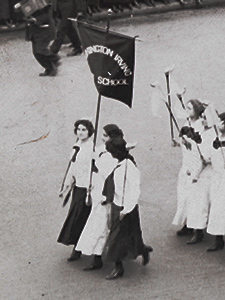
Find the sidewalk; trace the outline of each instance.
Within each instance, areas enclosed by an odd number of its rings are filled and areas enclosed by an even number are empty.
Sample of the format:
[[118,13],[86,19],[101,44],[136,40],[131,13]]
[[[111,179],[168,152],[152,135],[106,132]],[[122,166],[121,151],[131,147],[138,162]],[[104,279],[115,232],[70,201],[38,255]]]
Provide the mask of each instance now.
[[[196,5],[195,0],[186,0],[187,4],[183,5],[179,4],[179,2],[175,0],[171,1],[171,0],[169,4],[158,3],[157,2],[155,7],[149,6],[142,4],[140,9],[134,7],[132,11],[128,10],[124,10],[123,12],[118,13],[114,13],[109,17],[112,19],[116,19],[123,18],[132,17],[150,14],[159,13],[189,9],[195,9],[193,8],[200,9],[215,6],[224,6],[225,4],[225,0],[203,0],[203,3],[199,6]],[[107,10],[102,11],[104,12],[94,14],[91,18],[95,21],[98,21],[107,19],[108,15],[107,14]]]
[[[203,0],[203,2],[200,6],[196,6],[195,1],[196,0],[186,0],[187,4],[183,5],[183,6],[179,4],[179,2],[175,0],[169,1],[172,3],[167,4],[159,3],[157,2],[155,7],[151,6],[148,6],[144,4],[141,4],[141,8],[138,8],[134,7],[133,10],[126,9],[122,12],[117,13],[113,13],[110,17],[112,19],[116,19],[123,18],[132,17],[150,14],[159,13],[189,9],[195,9],[193,8],[199,9],[208,7],[213,6],[221,6],[225,5],[225,0]],[[20,24],[16,25],[13,24],[13,25],[9,27],[5,25],[0,26],[0,32],[4,32],[20,30],[24,29],[24,24]],[[107,9],[105,9],[100,13],[94,13],[93,16],[89,17],[91,20],[98,21],[104,20],[108,18],[107,11]]]

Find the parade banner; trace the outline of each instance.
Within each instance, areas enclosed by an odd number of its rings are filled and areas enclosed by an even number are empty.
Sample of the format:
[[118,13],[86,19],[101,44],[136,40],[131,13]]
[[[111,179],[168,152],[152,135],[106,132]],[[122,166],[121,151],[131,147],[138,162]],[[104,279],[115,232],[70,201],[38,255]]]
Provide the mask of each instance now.
[[106,32],[104,29],[78,21],[77,24],[82,46],[86,55],[90,69],[94,77],[94,81],[97,89],[100,95],[118,100],[131,107],[132,106],[133,88],[135,53],[135,38],[112,32]]

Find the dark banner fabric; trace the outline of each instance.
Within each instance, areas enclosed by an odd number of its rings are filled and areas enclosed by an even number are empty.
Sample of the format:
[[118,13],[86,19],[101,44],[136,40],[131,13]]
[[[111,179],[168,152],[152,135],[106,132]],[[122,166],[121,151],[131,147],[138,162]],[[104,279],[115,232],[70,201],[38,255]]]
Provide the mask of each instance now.
[[131,107],[132,105],[134,72],[135,56],[135,38],[112,32],[107,32],[103,29],[79,21],[77,24],[83,49],[87,58],[90,69],[94,76],[94,81],[97,89],[100,95],[118,100]]

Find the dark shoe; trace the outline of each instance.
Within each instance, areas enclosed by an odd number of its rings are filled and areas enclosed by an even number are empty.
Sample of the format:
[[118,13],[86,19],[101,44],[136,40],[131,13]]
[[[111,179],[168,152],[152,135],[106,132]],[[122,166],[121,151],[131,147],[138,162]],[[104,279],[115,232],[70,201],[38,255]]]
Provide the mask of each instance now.
[[82,54],[82,49],[81,48],[77,49],[74,48],[71,52],[67,54],[68,58],[70,56],[77,56],[81,54]]
[[91,265],[83,268],[84,271],[88,271],[100,269],[104,266],[103,265],[102,260],[100,255],[96,255],[95,254],[94,259]]
[[146,246],[146,248],[147,248],[149,252],[153,252],[153,248],[150,246]]
[[193,229],[191,228],[187,228],[187,226],[185,225],[179,230],[178,230],[176,234],[179,236],[183,236],[190,235],[193,233]]
[[123,267],[115,267],[115,268],[110,275],[106,276],[106,279],[109,280],[113,280],[123,276],[124,272],[124,271]]
[[196,231],[191,240],[187,241],[187,244],[195,244],[201,242],[204,237],[204,235],[202,231]]
[[95,263],[90,265],[91,266],[84,267],[83,270],[86,271],[90,271],[100,269],[103,267],[103,263],[101,262],[96,264]]
[[77,251],[73,249],[73,250],[70,257],[66,260],[69,262],[71,261],[75,261],[79,259],[80,259],[82,252],[81,251]]
[[206,250],[208,251],[215,251],[222,250],[224,247],[224,243],[223,236],[216,236],[216,238],[215,242],[211,247]]
[[57,75],[57,69],[54,65],[51,70],[47,70],[47,69],[42,73],[39,74],[40,77],[51,76],[53,77]]
[[206,250],[209,251],[207,252],[222,250],[224,247],[224,242],[220,244],[216,243]]

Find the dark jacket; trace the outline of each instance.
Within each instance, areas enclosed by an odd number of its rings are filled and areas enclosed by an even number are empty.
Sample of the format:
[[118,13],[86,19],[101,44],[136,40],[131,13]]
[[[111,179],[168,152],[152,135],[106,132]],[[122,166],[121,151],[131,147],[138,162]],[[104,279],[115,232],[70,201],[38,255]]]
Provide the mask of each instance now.
[[48,48],[49,43],[55,38],[55,30],[54,19],[53,21],[51,6],[49,6],[39,11],[34,13],[32,16],[36,19],[36,23],[28,23],[27,26],[27,40],[31,40],[33,44],[33,51],[44,55],[51,55],[51,53],[49,49]]

